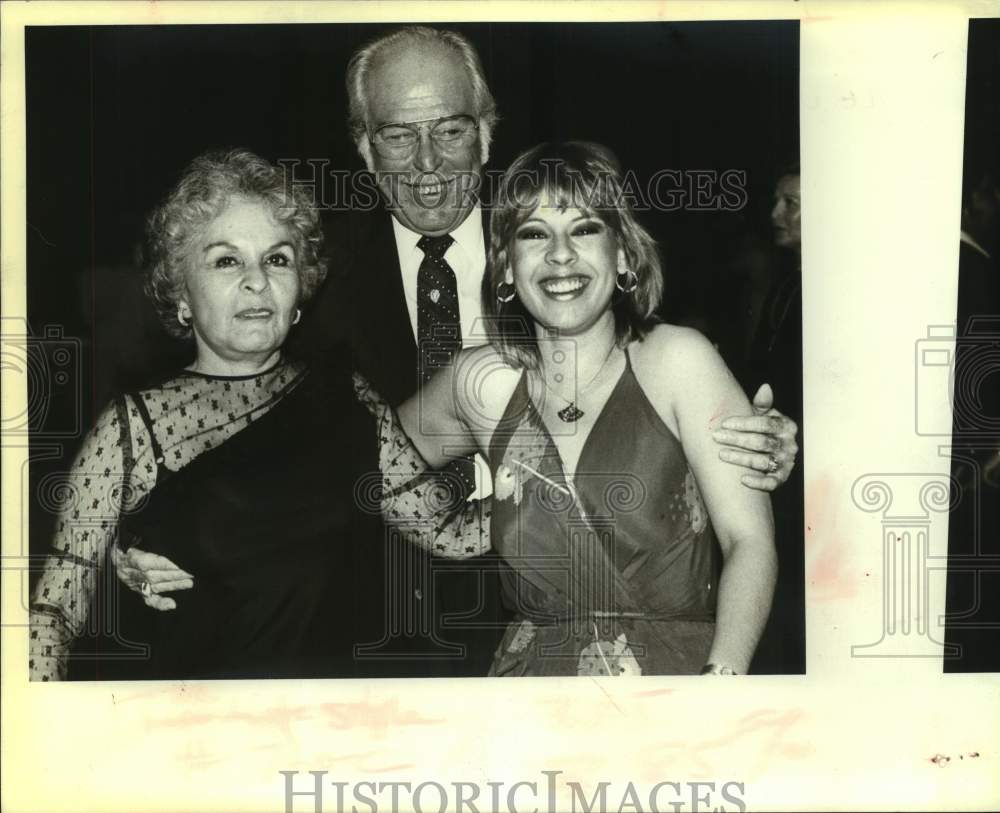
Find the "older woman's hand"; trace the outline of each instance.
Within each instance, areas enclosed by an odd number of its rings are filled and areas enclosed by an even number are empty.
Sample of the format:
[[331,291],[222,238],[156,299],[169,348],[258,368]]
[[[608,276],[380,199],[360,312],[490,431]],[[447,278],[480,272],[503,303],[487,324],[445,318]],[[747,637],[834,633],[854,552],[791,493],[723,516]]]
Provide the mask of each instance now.
[[176,603],[173,599],[161,594],[178,590],[192,589],[194,577],[179,568],[166,557],[142,551],[133,547],[127,552],[121,551],[117,546],[113,546],[111,555],[118,579],[134,592],[142,595],[144,603],[148,606],[161,611],[176,609]]
[[748,487],[768,492],[773,491],[786,481],[794,467],[799,449],[796,440],[798,429],[796,423],[773,408],[773,393],[769,385],[763,383],[753,399],[754,416],[728,418],[722,422],[721,428],[713,433],[713,438],[725,447],[718,454],[723,461],[750,469],[754,472],[744,475],[740,480]]

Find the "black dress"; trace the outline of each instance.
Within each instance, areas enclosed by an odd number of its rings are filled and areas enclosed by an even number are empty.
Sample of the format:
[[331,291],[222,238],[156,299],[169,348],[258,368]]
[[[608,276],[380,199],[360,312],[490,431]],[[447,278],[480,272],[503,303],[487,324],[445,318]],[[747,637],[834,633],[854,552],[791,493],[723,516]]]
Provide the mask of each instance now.
[[[193,589],[176,594],[177,608],[169,612],[136,609],[151,626],[146,637],[131,642],[148,644],[148,657],[121,658],[99,670],[104,678],[352,677],[377,672],[378,664],[355,658],[355,648],[378,639],[382,581],[378,558],[381,527],[377,512],[356,504],[355,489],[377,466],[377,440],[372,419],[355,399],[347,364],[318,373],[288,364],[254,377],[220,378],[187,373],[119,403],[109,424],[129,425],[128,449],[121,450],[128,488],[136,499],[119,514],[120,544],[164,555],[195,576]],[[59,570],[44,574],[32,608],[76,632],[80,627],[79,591],[60,591]],[[61,567],[83,568],[102,559],[101,543],[85,552],[78,543],[81,517],[68,512],[57,535],[56,556]],[[99,469],[94,455],[110,453],[99,437],[85,446],[78,467],[90,489],[109,466]],[[113,537],[113,526],[101,534],[105,545]],[[33,655],[52,655],[39,645]],[[33,632],[47,631],[33,621]]]

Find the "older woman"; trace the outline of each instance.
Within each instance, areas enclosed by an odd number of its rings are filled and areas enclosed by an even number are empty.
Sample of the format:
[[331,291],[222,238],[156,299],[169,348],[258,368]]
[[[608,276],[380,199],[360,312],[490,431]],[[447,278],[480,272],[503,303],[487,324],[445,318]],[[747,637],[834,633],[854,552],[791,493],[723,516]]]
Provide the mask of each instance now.
[[[740,470],[720,460],[712,434],[722,416],[749,413],[747,399],[710,343],[695,331],[658,323],[655,315],[663,291],[654,242],[636,221],[623,194],[619,165],[607,149],[589,143],[538,146],[519,157],[506,173],[491,223],[492,237],[484,295],[497,322],[491,346],[465,351],[398,412],[400,425],[420,453],[415,455],[400,432],[383,449],[383,469],[391,475],[385,509],[395,522],[419,533],[420,506],[412,504],[411,475],[425,464],[437,468],[454,456],[479,450],[488,457],[494,477],[491,542],[507,563],[502,579],[506,603],[518,614],[498,649],[492,675],[745,673],[768,615],[776,569],[771,512],[767,494],[740,485]],[[477,552],[487,541],[470,521],[449,546],[436,531],[424,536],[441,554],[459,556]],[[388,432],[394,418],[372,393],[364,393]]]
[[195,160],[149,222],[151,261],[147,289],[168,332],[193,343],[194,361],[156,387],[119,396],[100,415],[81,448],[61,493],[63,499],[52,552],[32,597],[30,670],[34,680],[64,679],[71,642],[84,628],[105,549],[116,540],[165,555],[200,579],[175,613],[158,614],[148,658],[134,661],[121,677],[212,677],[329,674],[339,597],[349,585],[334,590],[336,540],[355,534],[358,515],[351,504],[357,464],[376,449],[369,416],[354,400],[347,367],[321,376],[282,356],[282,344],[325,274],[318,217],[305,193],[286,184],[281,171],[247,151],[208,154]]

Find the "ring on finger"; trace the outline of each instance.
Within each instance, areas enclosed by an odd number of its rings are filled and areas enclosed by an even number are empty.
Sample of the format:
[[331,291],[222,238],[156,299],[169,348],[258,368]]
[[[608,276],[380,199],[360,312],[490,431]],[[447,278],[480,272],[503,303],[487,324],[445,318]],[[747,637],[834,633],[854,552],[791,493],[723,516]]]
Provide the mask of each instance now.
[[149,582],[144,580],[140,586],[140,591],[142,595],[146,598],[152,597],[152,590],[151,586]]
[[767,474],[773,474],[778,471],[780,466],[776,458],[773,454],[768,456],[768,461]]

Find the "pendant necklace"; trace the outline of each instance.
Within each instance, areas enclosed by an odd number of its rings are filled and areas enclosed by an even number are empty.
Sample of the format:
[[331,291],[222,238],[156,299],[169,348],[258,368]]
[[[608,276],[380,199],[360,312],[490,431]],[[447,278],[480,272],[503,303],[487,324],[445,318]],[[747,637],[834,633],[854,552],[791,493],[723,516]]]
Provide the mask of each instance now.
[[[586,414],[584,411],[578,407],[575,400],[570,400],[551,389],[543,373],[542,378],[543,384],[547,390],[560,399],[566,401],[568,405],[556,413],[560,420],[566,423],[572,423],[577,421]],[[613,342],[606,356],[598,370],[585,385],[577,390],[577,397],[581,395],[594,383],[606,366],[617,346],[617,342]]]

